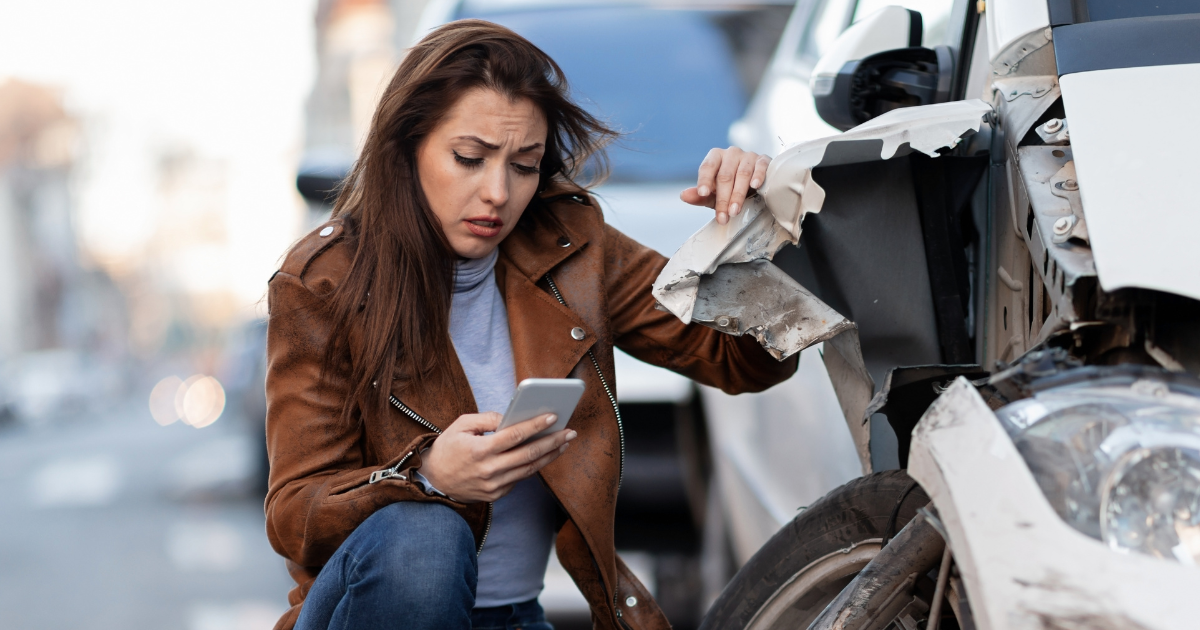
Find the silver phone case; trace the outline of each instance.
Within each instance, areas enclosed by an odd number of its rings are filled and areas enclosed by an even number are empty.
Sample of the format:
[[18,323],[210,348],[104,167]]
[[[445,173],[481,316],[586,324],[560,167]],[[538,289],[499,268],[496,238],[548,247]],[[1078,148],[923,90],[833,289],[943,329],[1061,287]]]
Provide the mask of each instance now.
[[585,389],[583,380],[570,378],[560,379],[530,378],[522,381],[518,386],[498,428],[500,430],[546,413],[553,413],[559,416],[555,424],[533,436],[527,441],[536,439],[565,428],[573,412]]

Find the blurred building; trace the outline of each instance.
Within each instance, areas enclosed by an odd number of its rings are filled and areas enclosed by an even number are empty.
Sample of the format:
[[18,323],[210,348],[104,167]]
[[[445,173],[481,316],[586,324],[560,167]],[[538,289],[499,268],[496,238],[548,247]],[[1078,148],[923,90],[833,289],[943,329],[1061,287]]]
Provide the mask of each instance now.
[[[317,191],[330,191],[345,173],[346,165],[354,160],[367,133],[375,107],[412,37],[427,0],[320,0],[315,18],[318,65],[317,75],[307,106],[305,150],[301,165],[299,185]],[[329,210],[326,204],[309,202],[309,222],[314,225],[324,220]]]
[[78,124],[64,110],[60,95],[54,89],[11,79],[0,85],[0,369],[5,377],[0,385],[0,411],[36,416],[51,412],[69,396],[69,379],[86,371],[89,363],[120,358],[125,347],[127,326],[123,299],[107,273],[81,265],[73,222],[72,184],[78,148]]

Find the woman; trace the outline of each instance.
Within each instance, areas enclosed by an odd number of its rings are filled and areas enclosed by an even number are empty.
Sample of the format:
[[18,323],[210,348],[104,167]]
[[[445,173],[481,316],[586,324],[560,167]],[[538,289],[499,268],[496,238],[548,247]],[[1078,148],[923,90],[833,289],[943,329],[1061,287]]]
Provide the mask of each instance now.
[[[328,222],[293,246],[269,286],[267,437],[272,469],[266,507],[268,537],[298,583],[279,628],[547,628],[537,601],[551,545],[590,603],[596,628],[669,628],[646,590],[614,553],[612,520],[623,461],[623,436],[616,405],[612,347],[732,393],[762,390],[792,374],[797,361],[776,362],[751,339],[726,336],[655,310],[649,288],[666,259],[605,225],[597,205],[574,181],[614,134],[569,100],[562,72],[543,52],[507,29],[482,21],[462,21],[439,28],[409,52],[383,95],[364,148]],[[527,377],[575,377],[588,386],[566,429],[525,445],[521,442],[554,421],[544,416],[493,433],[517,382]],[[685,201],[714,208],[724,222],[765,175],[767,159],[732,149],[711,151]]]

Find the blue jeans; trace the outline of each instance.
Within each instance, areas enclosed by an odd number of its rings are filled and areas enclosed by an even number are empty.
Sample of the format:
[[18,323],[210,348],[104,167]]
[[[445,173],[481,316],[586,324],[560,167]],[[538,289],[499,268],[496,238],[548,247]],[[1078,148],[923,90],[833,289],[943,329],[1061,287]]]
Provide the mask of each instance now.
[[473,536],[466,522],[450,508],[434,503],[404,501],[381,508],[357,527],[321,570],[305,600],[295,630],[368,630],[398,628],[409,630],[517,630],[552,630],[536,600],[507,606],[473,609],[477,579],[477,557]]

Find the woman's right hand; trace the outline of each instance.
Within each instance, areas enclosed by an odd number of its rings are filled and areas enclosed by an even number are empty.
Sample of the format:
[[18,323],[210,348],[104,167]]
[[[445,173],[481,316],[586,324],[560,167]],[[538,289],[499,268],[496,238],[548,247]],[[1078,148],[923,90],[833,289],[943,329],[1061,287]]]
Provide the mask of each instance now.
[[506,495],[516,483],[536,473],[566,450],[569,441],[576,437],[576,431],[565,429],[522,445],[525,440],[554,424],[557,416],[545,414],[496,432],[503,415],[495,412],[462,415],[433,441],[431,447],[424,453],[419,472],[439,491],[456,501],[467,503],[483,501],[492,502]]

